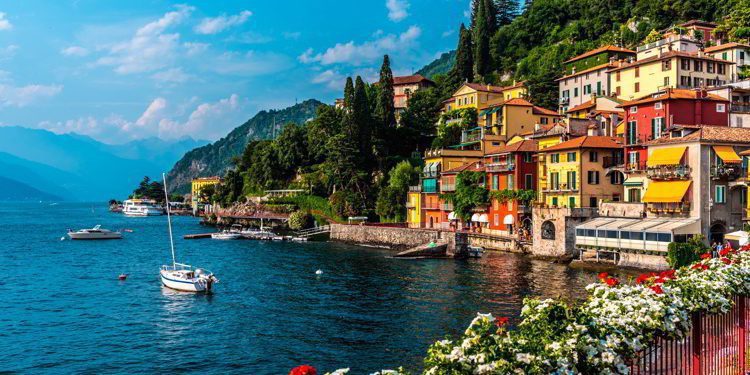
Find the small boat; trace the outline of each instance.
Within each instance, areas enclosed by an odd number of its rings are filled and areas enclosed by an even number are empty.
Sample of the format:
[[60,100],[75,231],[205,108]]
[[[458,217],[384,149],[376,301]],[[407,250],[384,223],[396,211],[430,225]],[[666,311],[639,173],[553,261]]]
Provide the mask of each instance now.
[[225,230],[220,232],[210,234],[212,239],[225,240],[235,240],[243,237],[241,233],[234,232],[227,230]]
[[124,201],[122,212],[125,216],[135,216],[139,217],[152,216],[159,216],[164,214],[164,210],[155,203],[157,202],[153,200],[135,199],[131,199]]
[[[220,282],[211,272],[200,268],[193,269],[190,265],[175,262],[176,260],[168,199],[167,197],[167,212],[171,253],[173,261],[171,265],[162,265],[160,271],[160,278],[163,285],[174,290],[189,292],[211,293],[213,284]],[[166,176],[163,173],[164,188],[168,198]]]
[[68,230],[68,236],[73,240],[94,240],[117,239],[121,239],[122,235],[120,232],[108,230],[109,229],[102,229],[100,225],[96,225],[96,226],[90,229],[81,229],[77,231]]
[[307,242],[308,240],[308,238],[306,237],[294,237],[293,236],[292,241],[297,242]]
[[468,246],[468,255],[469,257],[478,258],[482,257],[484,251],[482,247],[474,246]]

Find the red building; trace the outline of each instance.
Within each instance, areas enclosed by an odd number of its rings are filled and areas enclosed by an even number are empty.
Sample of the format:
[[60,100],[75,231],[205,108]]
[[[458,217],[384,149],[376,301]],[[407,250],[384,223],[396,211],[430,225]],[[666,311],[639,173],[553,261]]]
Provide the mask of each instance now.
[[[534,156],[538,149],[538,142],[534,140],[524,140],[503,147],[485,155],[485,168],[487,175],[487,186],[490,191],[511,190],[536,190],[537,165]],[[488,228],[493,232],[498,230],[498,234],[513,235],[517,234],[519,226],[531,230],[531,208],[521,207],[518,202],[511,200],[503,202],[493,199],[488,211]]]
[[[486,226],[487,214],[478,213],[472,217],[471,223],[460,223],[460,219],[456,217],[453,211],[453,207],[450,203],[442,201],[438,197],[436,201],[439,210],[432,215],[438,215],[434,217],[427,213],[428,221],[431,216],[435,222],[439,220],[443,229],[461,229],[482,227]],[[455,192],[458,174],[464,171],[471,171],[484,173],[485,169],[484,165],[480,162],[472,162],[443,172],[441,173],[440,190],[442,194]],[[463,224],[461,228],[458,224]]]
[[623,120],[625,125],[625,154],[626,170],[645,170],[647,154],[645,143],[665,136],[668,129],[675,125],[704,125],[729,126],[729,101],[717,95],[711,94],[702,89],[682,89],[666,88],[668,89],[620,105],[625,111]]

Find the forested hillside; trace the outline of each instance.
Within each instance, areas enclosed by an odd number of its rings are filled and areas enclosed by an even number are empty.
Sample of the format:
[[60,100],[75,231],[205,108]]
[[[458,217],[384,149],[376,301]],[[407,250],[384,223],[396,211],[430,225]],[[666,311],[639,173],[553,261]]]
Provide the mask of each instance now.
[[177,162],[169,173],[170,190],[181,193],[189,192],[189,184],[193,178],[201,176],[223,175],[232,165],[232,160],[242,154],[248,143],[254,140],[267,139],[280,132],[284,125],[289,123],[302,124],[314,117],[316,110],[322,103],[314,99],[310,99],[287,108],[279,110],[262,111],[246,122],[233,130],[225,137],[211,144],[194,149],[188,152]]

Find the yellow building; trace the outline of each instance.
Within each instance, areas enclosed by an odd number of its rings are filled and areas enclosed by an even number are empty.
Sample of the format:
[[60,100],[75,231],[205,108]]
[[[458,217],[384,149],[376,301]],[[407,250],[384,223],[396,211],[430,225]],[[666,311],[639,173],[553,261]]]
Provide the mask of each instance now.
[[457,109],[468,108],[474,108],[478,110],[484,109],[492,104],[515,98],[526,97],[528,90],[522,81],[513,85],[505,87],[479,84],[480,83],[465,83],[454,93],[450,99],[444,102],[444,111],[446,112]]
[[491,105],[479,112],[479,120],[478,125],[482,126],[486,129],[490,129],[492,134],[501,136],[503,140],[511,139],[514,136],[526,133],[535,129],[535,125],[539,124],[544,125],[551,124],[561,119],[561,115],[554,111],[534,105],[530,102],[522,98],[510,98]]
[[419,185],[414,187],[410,187],[410,191],[408,192],[406,205],[407,211],[407,221],[408,227],[413,228],[421,228],[422,219],[421,210],[422,210],[420,189]]
[[196,211],[200,202],[201,204],[200,195],[202,190],[207,186],[213,186],[218,184],[221,182],[221,178],[217,176],[213,176],[211,177],[200,177],[192,180],[191,189],[191,201],[193,210]]
[[610,85],[616,97],[625,100],[631,100],[660,91],[667,87],[678,88],[697,88],[709,86],[719,86],[731,81],[730,66],[734,63],[708,56],[700,52],[669,51],[664,53],[628,63],[623,61],[618,61],[614,67],[608,71],[610,79]]
[[605,169],[605,159],[610,158],[622,158],[623,146],[623,140],[619,138],[600,136],[583,136],[548,147],[539,151],[538,159],[544,161],[544,170],[545,176],[544,183],[539,178],[540,201],[547,206],[558,207],[598,207],[598,202],[603,199],[618,201],[622,199],[622,188],[623,176],[621,172]]

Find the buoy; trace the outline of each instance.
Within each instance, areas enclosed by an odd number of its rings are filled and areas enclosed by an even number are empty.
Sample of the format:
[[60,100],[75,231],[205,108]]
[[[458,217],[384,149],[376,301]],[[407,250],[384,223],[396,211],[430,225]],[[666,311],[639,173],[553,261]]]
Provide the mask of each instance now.
[[118,279],[122,281],[126,280],[126,279],[128,275],[126,274],[120,274],[118,277]]
[[319,269],[314,273],[317,275],[322,275],[323,273],[323,271]]
[[60,238],[60,241],[64,241],[65,239],[65,237],[64,236]]

